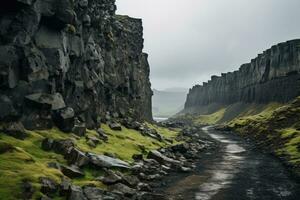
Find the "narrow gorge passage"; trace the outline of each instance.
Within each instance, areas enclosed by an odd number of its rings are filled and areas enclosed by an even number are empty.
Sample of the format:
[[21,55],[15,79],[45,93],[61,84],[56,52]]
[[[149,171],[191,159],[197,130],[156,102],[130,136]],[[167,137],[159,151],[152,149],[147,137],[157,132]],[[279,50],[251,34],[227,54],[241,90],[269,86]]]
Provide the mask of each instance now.
[[216,200],[261,199],[265,200],[288,199],[298,199],[300,194],[300,186],[289,175],[287,171],[277,159],[269,155],[259,152],[253,145],[234,135],[217,131],[210,127],[204,127],[202,134],[206,134],[215,140],[219,143],[219,148],[214,152],[209,152],[199,161],[197,172],[178,181],[167,188],[167,193],[170,195],[169,199],[177,200],[182,199],[209,200]]

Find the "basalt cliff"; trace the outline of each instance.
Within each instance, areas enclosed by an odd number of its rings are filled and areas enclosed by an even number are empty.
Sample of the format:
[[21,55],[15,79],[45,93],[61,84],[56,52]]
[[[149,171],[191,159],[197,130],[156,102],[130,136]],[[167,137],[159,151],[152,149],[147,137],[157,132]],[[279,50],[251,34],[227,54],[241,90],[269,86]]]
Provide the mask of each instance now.
[[278,44],[267,50],[251,61],[251,63],[243,64],[238,71],[224,73],[220,76],[212,76],[211,80],[200,85],[197,85],[190,89],[185,105],[185,112],[201,112],[207,114],[209,105],[228,105],[238,103],[249,103],[264,104],[272,102],[286,103],[299,95],[300,77],[300,40],[293,40],[287,42]]
[[0,105],[1,109],[0,120],[4,122],[18,121],[22,122],[26,129],[39,129],[50,128],[56,125],[62,130],[68,132],[77,126],[85,124],[87,128],[95,128],[104,120],[112,116],[131,117],[138,120],[152,120],[151,105],[151,99],[152,93],[149,80],[149,65],[147,59],[147,54],[143,53],[143,29],[141,20],[115,14],[116,9],[115,0],[6,0],[0,2]]

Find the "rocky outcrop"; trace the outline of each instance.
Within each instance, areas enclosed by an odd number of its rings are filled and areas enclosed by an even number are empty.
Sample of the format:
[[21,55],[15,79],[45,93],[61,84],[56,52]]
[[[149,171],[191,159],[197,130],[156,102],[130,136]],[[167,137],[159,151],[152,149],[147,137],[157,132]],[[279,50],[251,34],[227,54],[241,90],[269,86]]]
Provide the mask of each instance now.
[[294,98],[299,95],[300,77],[300,40],[294,40],[278,44],[267,50],[254,59],[250,63],[242,65],[238,71],[224,73],[220,76],[212,76],[211,80],[201,85],[197,85],[190,89],[185,105],[185,110],[190,111],[198,107],[214,104],[223,104],[227,105],[239,102],[250,103],[286,102]]
[[85,123],[88,128],[97,127],[107,112],[117,113],[121,116],[129,116],[139,119],[152,120],[151,105],[151,99],[152,93],[149,80],[149,65],[147,61],[147,54],[143,53],[143,29],[141,20],[115,14],[116,7],[114,0],[29,0],[5,0],[0,3],[0,98],[1,112],[0,121],[22,121],[26,129],[48,128],[56,125],[66,131],[70,131],[75,122]]

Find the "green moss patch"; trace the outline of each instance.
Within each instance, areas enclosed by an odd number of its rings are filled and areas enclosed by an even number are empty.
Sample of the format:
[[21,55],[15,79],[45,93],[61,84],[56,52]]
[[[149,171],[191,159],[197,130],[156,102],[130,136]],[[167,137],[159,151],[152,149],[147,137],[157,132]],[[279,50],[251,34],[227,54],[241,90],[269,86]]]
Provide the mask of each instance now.
[[[122,131],[115,131],[110,129],[107,125],[103,125],[102,128],[108,135],[108,143],[103,143],[94,148],[91,147],[86,144],[86,139],[82,138],[77,142],[77,146],[83,151],[90,152],[97,154],[111,153],[117,155],[121,159],[125,161],[133,161],[132,156],[136,154],[142,153],[144,151],[148,151],[156,149],[170,145],[169,143],[165,142],[160,142],[152,138],[143,136],[140,132],[135,130],[129,129],[122,127]],[[174,139],[178,132],[169,130],[169,129],[159,127],[152,125],[150,127],[157,129],[157,131],[165,137],[169,139]],[[87,135],[93,136],[97,135],[96,131],[88,131]]]
[[55,169],[48,168],[47,165],[50,162],[58,162],[63,163],[65,162],[62,156],[49,152],[42,151],[40,147],[43,137],[35,132],[29,132],[29,137],[23,141],[24,140],[19,140],[9,136],[1,135],[0,139],[0,143],[7,143],[13,146],[15,150],[1,154],[0,155],[0,197],[10,200],[21,199],[22,195],[21,186],[23,181],[28,181],[32,182],[34,187],[36,191],[35,197],[40,196],[39,189],[39,177],[48,177],[54,180],[59,181],[62,176],[61,172]]
[[[61,172],[55,169],[48,168],[48,163],[53,162],[57,162],[63,164],[67,164],[63,156],[52,152],[46,152],[41,149],[41,143],[45,138],[60,139],[66,139],[70,138],[74,139],[78,148],[83,151],[99,154],[109,153],[117,155],[121,159],[128,162],[132,162],[132,155],[137,154],[144,153],[151,150],[172,145],[167,142],[160,142],[152,138],[143,136],[140,132],[122,127],[122,131],[113,131],[106,125],[101,126],[108,136],[108,143],[102,143],[93,148],[87,145],[85,137],[79,138],[71,134],[64,133],[55,128],[43,131],[28,131],[29,137],[24,140],[20,140],[0,133],[0,163],[0,197],[6,200],[22,199],[22,190],[21,186],[23,181],[28,181],[32,183],[35,189],[34,199],[41,197],[39,179],[41,177],[48,177],[58,182],[59,182],[63,176]],[[74,184],[82,186],[85,185],[94,185],[102,188],[106,188],[101,182],[94,180],[104,172],[98,170],[86,168],[84,169],[85,177],[72,180]],[[174,140],[178,133],[178,131],[174,131],[149,124],[150,127],[155,129],[167,139]],[[96,131],[88,130],[86,135],[93,136],[97,136]],[[62,198],[57,197],[53,198],[58,200]]]
[[216,112],[209,115],[202,115],[198,116],[194,119],[194,123],[198,125],[208,125],[217,124],[223,117],[226,111],[226,108],[223,108],[221,109]]

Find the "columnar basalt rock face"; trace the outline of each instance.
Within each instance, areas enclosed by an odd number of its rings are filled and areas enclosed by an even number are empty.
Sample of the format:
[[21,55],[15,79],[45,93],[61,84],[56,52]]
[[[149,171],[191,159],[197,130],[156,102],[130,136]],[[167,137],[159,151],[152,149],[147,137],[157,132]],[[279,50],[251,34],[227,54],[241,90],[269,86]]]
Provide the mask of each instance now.
[[194,108],[209,105],[214,103],[227,105],[239,102],[250,103],[286,102],[294,98],[300,94],[300,40],[294,40],[283,43],[281,43],[264,52],[263,54],[259,54],[257,58],[253,59],[250,63],[242,65],[238,71],[222,74],[221,77],[216,76],[212,76],[211,80],[201,85],[197,85],[190,89],[186,102],[185,107],[186,110],[191,110]]
[[2,121],[21,120],[26,127],[31,129],[38,128],[47,128],[53,126],[53,118],[66,119],[75,119],[80,122],[85,123],[91,128],[96,127],[107,112],[116,113],[120,115],[129,116],[139,119],[152,120],[151,99],[152,93],[149,80],[149,65],[147,61],[147,54],[143,53],[143,29],[141,20],[115,14],[116,9],[115,0],[6,0],[0,3],[0,101],[3,111],[0,117]]

